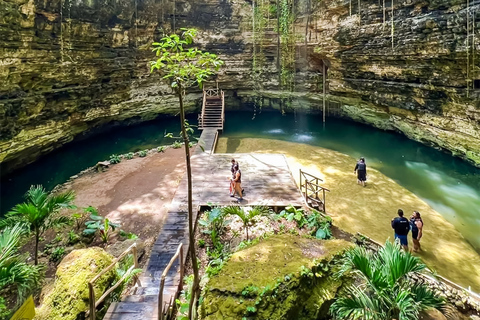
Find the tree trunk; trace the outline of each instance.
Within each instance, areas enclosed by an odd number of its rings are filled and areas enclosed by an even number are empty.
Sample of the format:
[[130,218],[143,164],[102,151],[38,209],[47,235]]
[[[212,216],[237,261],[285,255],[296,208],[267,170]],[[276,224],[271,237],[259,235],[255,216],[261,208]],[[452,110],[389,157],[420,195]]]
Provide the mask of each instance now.
[[35,245],[34,260],[34,264],[37,265],[38,265],[38,251],[39,239],[40,235],[39,234],[39,230],[37,229],[35,229]]
[[180,108],[181,130],[185,148],[186,164],[187,173],[188,191],[188,207],[189,237],[189,241],[190,253],[194,276],[188,315],[188,319],[192,319],[192,311],[195,306],[193,305],[198,293],[199,283],[199,278],[197,261],[195,252],[194,231],[193,211],[192,198],[192,179],[190,159],[189,141],[185,126],[185,114],[183,102],[182,88],[181,84],[178,85],[177,92],[179,99]]
[[277,65],[278,79],[279,83],[278,85],[278,89],[281,89],[281,74],[280,57],[281,59],[280,52],[280,37],[281,33],[280,28],[280,18],[281,10],[279,4],[279,0],[276,0],[277,12]]

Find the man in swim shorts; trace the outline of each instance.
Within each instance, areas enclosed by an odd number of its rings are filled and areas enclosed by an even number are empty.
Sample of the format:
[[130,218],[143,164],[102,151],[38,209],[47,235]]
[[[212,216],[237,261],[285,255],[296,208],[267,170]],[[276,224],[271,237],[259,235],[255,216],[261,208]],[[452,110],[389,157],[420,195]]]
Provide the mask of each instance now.
[[395,240],[400,242],[400,243],[402,247],[405,251],[408,251],[408,241],[407,236],[409,232],[410,228],[410,223],[408,219],[404,217],[404,214],[402,209],[398,209],[398,217],[395,218],[391,220],[391,225],[394,230],[395,234]]

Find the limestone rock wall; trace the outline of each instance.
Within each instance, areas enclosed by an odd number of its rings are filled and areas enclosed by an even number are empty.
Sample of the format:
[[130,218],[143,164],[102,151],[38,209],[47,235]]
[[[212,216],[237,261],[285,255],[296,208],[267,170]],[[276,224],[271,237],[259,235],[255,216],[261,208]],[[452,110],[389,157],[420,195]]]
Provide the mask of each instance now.
[[[411,138],[449,151],[474,163],[480,165],[480,91],[473,88],[480,85],[478,45],[480,41],[480,6],[478,1],[470,4],[469,10],[468,93],[467,89],[467,4],[456,0],[443,1],[411,0],[394,1],[393,49],[391,39],[391,1],[385,0],[386,13],[384,25],[382,3],[377,0],[351,1],[352,13],[350,17],[350,1],[330,0],[319,2],[295,1],[292,65],[286,66],[278,58],[275,10],[271,10],[261,28],[252,20],[252,3],[242,0],[52,0],[0,0],[0,136],[0,163],[3,173],[24,165],[96,127],[112,121],[139,121],[151,119],[163,113],[176,113],[177,102],[170,89],[160,84],[158,76],[149,74],[150,43],[173,29],[195,27],[200,30],[199,41],[204,49],[220,54],[227,64],[217,79],[221,87],[227,90],[229,109],[237,106],[233,102],[258,100],[254,95],[270,99],[268,104],[289,111],[295,109],[316,112],[322,108],[322,68],[325,61],[327,73],[327,111],[382,128],[402,132]],[[198,109],[200,94],[198,89],[187,96],[187,109],[192,112]],[[288,67],[294,80],[290,85],[280,85],[282,71]],[[273,8],[277,2],[272,1],[268,5]],[[275,105],[271,99],[282,102]]]

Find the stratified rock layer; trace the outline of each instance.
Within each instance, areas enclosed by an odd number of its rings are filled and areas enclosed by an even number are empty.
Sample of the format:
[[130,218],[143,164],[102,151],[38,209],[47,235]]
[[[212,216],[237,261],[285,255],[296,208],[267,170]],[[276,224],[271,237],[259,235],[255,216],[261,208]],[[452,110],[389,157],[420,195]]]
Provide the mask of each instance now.
[[243,317],[259,319],[322,319],[326,316],[331,303],[343,281],[330,276],[335,268],[334,258],[353,246],[352,244],[342,240],[334,240],[322,241],[285,234],[277,236],[273,236],[249,248],[240,251],[234,254],[218,274],[209,280],[200,309],[201,319],[242,319]]
[[[297,109],[318,113],[323,107],[323,65],[327,73],[326,111],[385,129],[398,131],[415,140],[446,150],[480,166],[480,74],[478,48],[480,41],[480,4],[474,2],[466,9],[466,3],[455,0],[439,1],[408,0],[394,1],[392,25],[392,1],[380,2],[376,0],[350,1],[330,0],[319,2],[295,1],[293,34],[287,39],[296,43],[295,50],[277,50],[276,16],[272,8],[262,21],[253,22],[251,2],[214,0],[138,0],[80,1],[0,0],[0,159],[2,174],[30,162],[92,129],[113,121],[140,121],[152,119],[161,114],[176,114],[178,102],[168,87],[162,85],[159,76],[149,74],[149,60],[153,59],[149,44],[166,32],[183,27],[195,27],[200,30],[199,43],[204,49],[219,54],[227,63],[218,78],[219,86],[227,91],[227,108],[237,108],[240,101],[279,108],[287,112]],[[200,95],[198,90],[187,95],[187,110],[191,112],[198,108]],[[285,85],[284,74],[289,74],[291,81]]]

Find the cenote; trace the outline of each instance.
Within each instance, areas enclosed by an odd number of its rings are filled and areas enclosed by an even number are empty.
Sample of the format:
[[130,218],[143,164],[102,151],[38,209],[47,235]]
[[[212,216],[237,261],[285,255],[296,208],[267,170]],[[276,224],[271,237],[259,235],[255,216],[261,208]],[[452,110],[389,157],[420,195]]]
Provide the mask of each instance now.
[[[225,129],[221,136],[229,138],[227,153],[235,150],[236,144],[243,138],[261,138],[283,140],[331,149],[344,153],[356,158],[362,156],[366,157],[368,166],[375,168],[421,198],[453,224],[473,247],[480,253],[480,180],[480,170],[459,159],[442,152],[413,141],[397,133],[383,131],[361,124],[341,119],[329,118],[323,126],[321,116],[297,113],[284,115],[275,111],[255,113],[247,112],[227,112]],[[5,212],[11,207],[22,200],[22,196],[31,184],[42,184],[48,189],[66,181],[69,177],[100,161],[108,159],[111,154],[120,154],[172,143],[174,139],[163,138],[166,132],[178,132],[178,118],[162,118],[132,126],[112,129],[96,136],[80,141],[74,142],[48,155],[31,165],[3,178],[1,193],[1,212]]]

